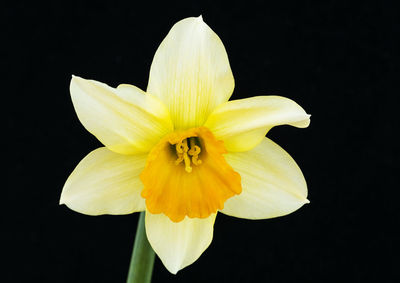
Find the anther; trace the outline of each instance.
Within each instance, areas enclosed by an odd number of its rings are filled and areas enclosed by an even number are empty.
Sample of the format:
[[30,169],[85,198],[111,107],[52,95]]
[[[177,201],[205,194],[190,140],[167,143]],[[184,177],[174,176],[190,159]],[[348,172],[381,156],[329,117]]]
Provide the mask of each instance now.
[[183,153],[183,146],[182,142],[178,142],[180,143],[177,143],[175,147],[176,147],[176,151],[178,154]]
[[189,138],[190,144],[190,148],[191,148],[189,152],[192,151],[195,145],[195,139],[193,138]]
[[199,165],[203,162],[200,160],[199,160],[197,155],[195,156],[193,156],[192,159],[193,164],[198,165]]
[[200,154],[201,150],[201,148],[195,144],[195,140],[194,138],[190,138],[190,151],[189,149],[188,154],[192,156],[192,160],[193,164],[198,165],[199,165],[203,162],[202,161],[198,159],[198,155]]

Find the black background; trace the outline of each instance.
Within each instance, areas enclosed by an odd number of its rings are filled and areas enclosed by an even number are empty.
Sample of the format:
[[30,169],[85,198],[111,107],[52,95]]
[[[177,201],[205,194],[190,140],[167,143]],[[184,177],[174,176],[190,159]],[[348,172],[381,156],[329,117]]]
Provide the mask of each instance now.
[[203,19],[221,38],[227,50],[236,84],[232,99],[269,94],[281,95],[295,100],[312,116],[310,128],[301,129],[285,126],[275,128],[267,135],[288,151],[301,167],[308,183],[310,204],[290,215],[274,219],[254,221],[233,218],[220,214],[216,221],[213,242],[200,259],[174,276],[156,259],[152,282],[363,282],[369,278],[374,282],[394,282],[399,280],[395,267],[399,255],[394,249],[398,239],[399,207],[395,192],[399,190],[395,168],[395,118],[398,114],[394,79],[399,77],[395,53],[399,48],[395,41],[399,36],[398,14],[392,2],[292,1],[242,1],[226,3],[200,2],[164,3],[133,1],[127,3],[85,3],[81,1],[52,2],[47,4],[25,1],[6,5],[2,10],[4,46],[8,48],[3,57],[6,74],[2,79],[2,111],[6,113],[7,129],[6,161],[7,177],[6,198],[2,198],[2,209],[5,222],[5,282],[124,282],[128,268],[138,215],[89,217],[77,213],[57,204],[65,179],[83,157],[101,144],[83,128],[76,115],[69,96],[69,82],[72,74],[104,82],[114,87],[121,83],[131,83],[145,90],[152,58],[159,44],[174,23],[186,17],[203,15]]

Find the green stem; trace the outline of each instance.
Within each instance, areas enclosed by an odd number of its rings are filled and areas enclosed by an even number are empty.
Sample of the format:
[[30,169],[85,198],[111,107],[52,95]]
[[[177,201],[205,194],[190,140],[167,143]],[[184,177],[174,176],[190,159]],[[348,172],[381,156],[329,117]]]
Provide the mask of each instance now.
[[147,239],[145,228],[145,212],[141,212],[138,223],[134,245],[128,274],[127,283],[150,283],[152,275],[155,254]]

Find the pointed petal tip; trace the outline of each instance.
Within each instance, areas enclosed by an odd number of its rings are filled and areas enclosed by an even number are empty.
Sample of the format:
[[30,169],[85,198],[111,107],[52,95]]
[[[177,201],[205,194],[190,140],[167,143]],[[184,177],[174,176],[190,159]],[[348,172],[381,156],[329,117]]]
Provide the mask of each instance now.
[[311,121],[311,114],[307,114],[308,123],[307,127],[310,125]]
[[180,269],[178,268],[167,268],[167,269],[171,274],[176,275]]
[[172,264],[168,264],[168,261],[164,261],[164,260],[160,258],[163,263],[165,267],[171,274],[176,275],[177,275],[178,272],[187,267],[187,265],[182,265],[182,263],[180,264],[176,263]]
[[73,83],[76,84],[80,84],[78,83],[84,81],[85,80],[81,77],[74,75],[71,76],[70,87]]
[[197,18],[199,21],[204,22],[203,19],[202,15],[200,14]]
[[78,79],[82,80],[83,78],[79,76],[72,74],[71,77],[71,81],[74,80],[78,80]]
[[305,204],[309,204],[311,202],[307,199],[304,200]]
[[[65,197],[63,193],[62,192],[59,200],[59,205],[61,205],[66,204]],[[64,192],[64,189],[63,190]]]

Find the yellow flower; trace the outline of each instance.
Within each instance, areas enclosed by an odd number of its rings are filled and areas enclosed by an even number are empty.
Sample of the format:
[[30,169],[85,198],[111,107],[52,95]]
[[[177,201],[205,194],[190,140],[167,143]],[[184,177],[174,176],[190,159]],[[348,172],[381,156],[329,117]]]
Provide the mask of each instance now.
[[251,219],[263,219],[285,215],[296,210],[307,202],[307,186],[301,171],[289,154],[265,136],[273,126],[286,124],[301,128],[309,126],[309,115],[292,100],[277,96],[261,96],[232,101],[228,101],[234,89],[234,81],[225,49],[219,37],[199,18],[186,18],[175,24],[159,47],[152,62],[147,90],[143,91],[131,85],[123,85],[113,88],[99,82],[73,76],[70,88],[73,103],[78,116],[85,128],[99,139],[105,146],[92,151],[81,161],[69,177],[63,189],[60,202],[75,211],[89,215],[112,214],[127,214],[146,210],[145,226],[149,242],[168,270],[174,273],[194,262],[211,243],[215,218],[218,212],[237,217]]

